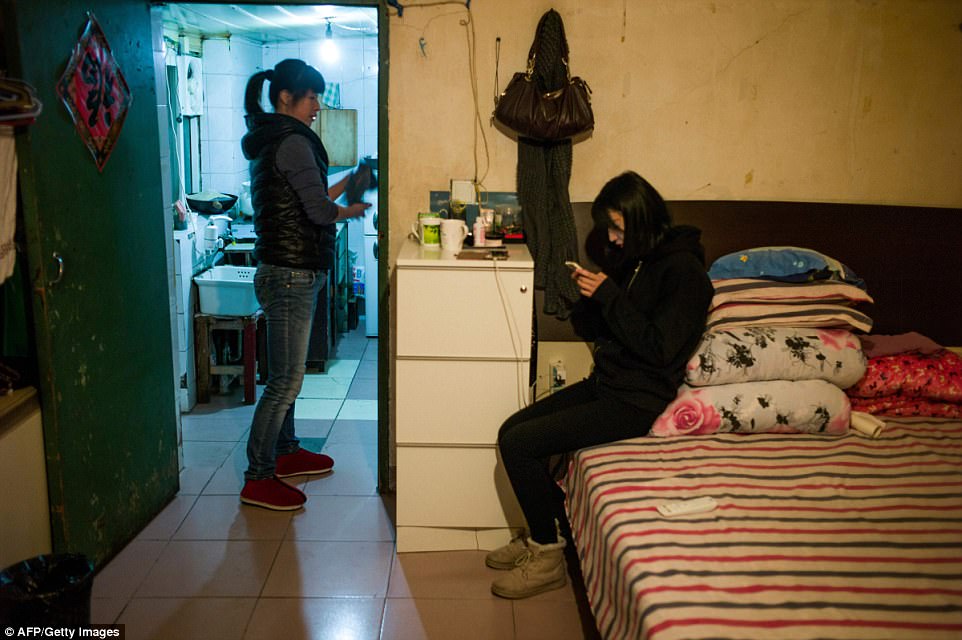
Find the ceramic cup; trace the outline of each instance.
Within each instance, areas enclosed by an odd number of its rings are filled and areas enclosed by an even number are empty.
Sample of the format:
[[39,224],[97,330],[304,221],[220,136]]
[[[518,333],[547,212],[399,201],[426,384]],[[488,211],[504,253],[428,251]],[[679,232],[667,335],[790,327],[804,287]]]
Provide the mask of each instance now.
[[463,220],[455,219],[447,219],[440,222],[440,243],[443,250],[456,253],[460,251],[468,232],[466,224]]
[[440,230],[442,219],[438,217],[421,217],[418,221],[412,225],[412,235],[418,240],[422,247],[440,249]]

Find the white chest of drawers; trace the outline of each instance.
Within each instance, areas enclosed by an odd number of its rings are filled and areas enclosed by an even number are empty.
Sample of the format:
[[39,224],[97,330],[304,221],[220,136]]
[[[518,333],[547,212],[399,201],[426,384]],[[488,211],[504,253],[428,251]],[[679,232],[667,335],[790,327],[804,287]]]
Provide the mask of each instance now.
[[496,452],[497,431],[505,419],[528,402],[533,288],[533,261],[524,245],[509,245],[509,259],[500,261],[458,259],[442,252],[424,250],[408,239],[396,264],[397,327],[395,368],[397,469],[397,551],[412,551],[491,548],[508,540],[509,530],[525,523]]

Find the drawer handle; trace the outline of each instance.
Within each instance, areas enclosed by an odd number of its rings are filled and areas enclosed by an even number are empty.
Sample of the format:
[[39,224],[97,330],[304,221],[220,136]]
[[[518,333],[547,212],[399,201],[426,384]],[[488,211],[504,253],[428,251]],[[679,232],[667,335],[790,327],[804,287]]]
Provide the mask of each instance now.
[[520,288],[521,293],[526,293],[528,289],[526,285],[522,285]]

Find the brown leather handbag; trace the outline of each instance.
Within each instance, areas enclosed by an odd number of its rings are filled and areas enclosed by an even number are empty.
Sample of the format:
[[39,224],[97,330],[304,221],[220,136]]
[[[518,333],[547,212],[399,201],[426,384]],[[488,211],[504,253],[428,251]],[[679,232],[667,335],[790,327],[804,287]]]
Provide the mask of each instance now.
[[537,80],[534,76],[535,58],[541,35],[540,23],[534,41],[529,51],[526,72],[516,72],[498,99],[494,112],[494,118],[520,136],[543,141],[559,141],[590,131],[594,126],[594,118],[590,99],[591,89],[581,77],[571,77],[568,65],[568,44],[562,28],[562,61],[565,67],[566,81],[561,88],[551,91],[542,91],[538,86]]

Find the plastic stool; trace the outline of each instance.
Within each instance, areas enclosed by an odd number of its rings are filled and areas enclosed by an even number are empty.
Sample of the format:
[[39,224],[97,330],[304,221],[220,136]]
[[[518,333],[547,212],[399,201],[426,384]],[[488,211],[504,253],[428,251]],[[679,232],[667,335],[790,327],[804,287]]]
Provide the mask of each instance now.
[[[243,375],[244,387],[244,404],[254,404],[256,397],[256,381],[258,344],[257,335],[258,322],[264,314],[258,309],[254,314],[247,316],[218,316],[200,313],[195,314],[195,352],[197,379],[197,402],[202,403],[210,403],[210,375],[222,375],[226,374]],[[239,330],[243,332],[242,345],[242,365],[211,365],[211,339],[212,331],[217,329],[230,330]]]

